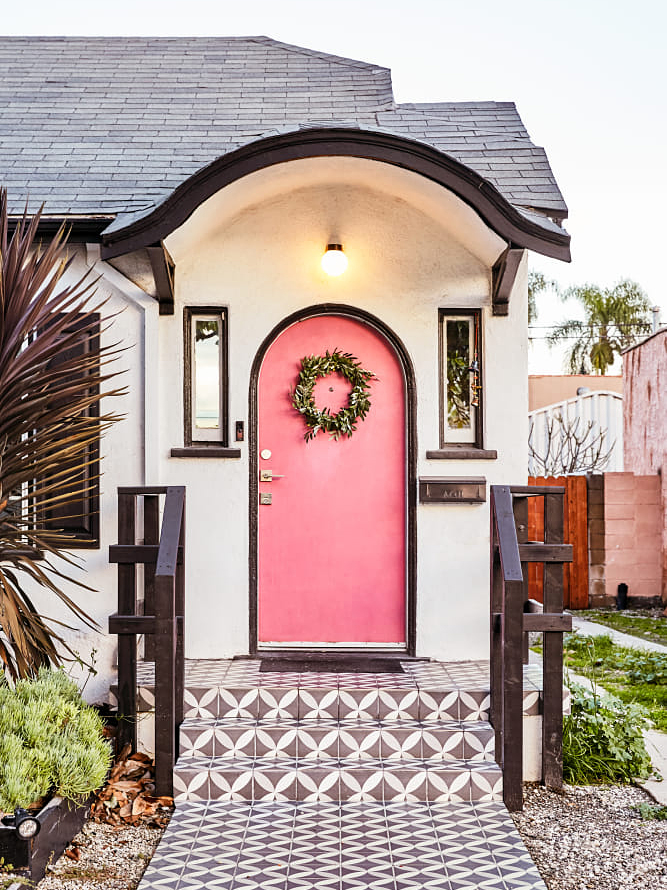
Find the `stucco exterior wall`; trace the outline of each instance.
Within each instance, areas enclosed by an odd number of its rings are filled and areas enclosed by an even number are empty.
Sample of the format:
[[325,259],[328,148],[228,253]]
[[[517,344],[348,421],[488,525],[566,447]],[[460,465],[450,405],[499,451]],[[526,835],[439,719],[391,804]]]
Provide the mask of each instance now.
[[[100,518],[100,549],[72,550],[76,566],[54,564],[66,575],[91,588],[87,589],[70,583],[63,583],[64,592],[85,610],[99,627],[97,631],[82,626],[54,595],[32,585],[28,585],[32,599],[39,611],[47,617],[73,625],[73,630],[58,628],[74,651],[86,662],[93,660],[97,675],[89,675],[87,670],[74,664],[68,668],[75,677],[86,680],[85,695],[91,701],[104,700],[115,675],[117,638],[106,634],[108,615],[117,610],[116,567],[108,564],[108,546],[117,542],[116,486],[143,484],[145,477],[144,413],[145,395],[143,366],[146,354],[150,360],[150,344],[145,338],[146,316],[157,322],[157,304],[109,267],[96,286],[95,301],[107,301],[102,311],[103,315],[114,316],[112,323],[101,335],[104,342],[121,344],[124,350],[115,363],[115,367],[123,373],[106,387],[124,387],[125,395],[102,401],[101,411],[121,414],[125,417],[107,432],[101,443]],[[87,252],[84,246],[71,246],[74,260],[63,283],[73,284],[97,261],[99,248]],[[103,264],[91,274],[96,278],[103,270]]]
[[[507,318],[491,315],[491,267],[504,245],[469,207],[438,186],[411,173],[368,161],[349,159],[342,166],[324,159],[283,165],[245,178],[207,201],[166,242],[175,263],[175,315],[158,317],[157,303],[95,255],[95,247],[79,253],[74,274],[88,263],[100,274],[99,295],[109,297],[109,311],[123,310],[107,335],[128,345],[119,364],[129,370],[123,379],[129,393],[113,407],[127,416],[103,441],[101,550],[81,551],[86,580],[98,593],[71,592],[103,627],[116,606],[116,569],[107,564],[108,545],[116,542],[116,487],[120,485],[181,484],[187,485],[186,656],[193,658],[229,657],[249,652],[249,478],[249,389],[252,364],[265,337],[290,313],[323,303],[352,305],[377,317],[401,339],[413,365],[417,391],[417,476],[485,476],[488,485],[527,482],[527,275],[525,258],[516,280]],[[488,658],[489,501],[484,505],[434,504],[417,506],[417,654],[452,660]],[[186,306],[225,306],[229,321],[229,427],[242,420],[247,434],[238,459],[171,458],[171,449],[183,447],[183,311]],[[428,460],[425,452],[438,448],[438,308],[482,308],[485,448],[498,450],[498,460]],[[91,699],[99,698],[113,680],[116,638],[80,631],[72,637],[84,656],[96,647],[99,675],[86,690]],[[350,269],[338,279],[328,278],[318,265],[325,245],[332,240],[344,244]]]
[[[188,484],[188,588],[187,651],[190,656],[219,657],[248,652],[248,442],[241,444],[241,460],[170,459],[169,449],[182,444],[182,314],[184,305],[220,305],[228,308],[230,332],[230,423],[248,419],[248,394],[251,366],[262,341],[281,320],[296,310],[323,303],[352,305],[375,315],[401,338],[413,363],[417,388],[418,475],[486,475],[488,483],[526,480],[527,395],[526,278],[525,263],[514,290],[509,318],[493,318],[490,307],[490,264],[451,235],[456,223],[449,206],[429,203],[418,182],[415,190],[388,187],[379,165],[366,163],[367,176],[357,177],[358,168],[332,184],[330,172],[300,188],[280,191],[272,177],[265,177],[264,190],[246,182],[249,204],[236,192],[216,202],[217,213],[204,206],[166,243],[176,262],[176,315],[160,319],[160,482]],[[418,508],[417,653],[452,659],[485,658],[488,654],[488,505],[426,505]],[[498,461],[428,461],[425,452],[438,447],[438,307],[482,307],[484,312],[484,356],[486,445],[499,451]],[[338,279],[327,278],[318,265],[325,244],[333,240],[342,243],[349,258],[349,270]],[[474,231],[466,240],[478,253],[493,252]]]
[[661,495],[662,559],[662,600],[667,603],[667,394],[667,329],[662,329],[625,353],[623,357],[623,375],[625,383],[624,416],[624,454],[625,468],[639,474],[659,474]]

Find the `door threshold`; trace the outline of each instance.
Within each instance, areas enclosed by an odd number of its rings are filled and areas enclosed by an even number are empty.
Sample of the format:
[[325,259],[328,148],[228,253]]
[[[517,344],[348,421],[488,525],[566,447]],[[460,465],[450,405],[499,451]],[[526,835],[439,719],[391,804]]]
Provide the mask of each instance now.
[[345,663],[353,659],[371,662],[375,659],[385,661],[389,660],[411,662],[428,662],[431,658],[413,656],[404,651],[373,649],[373,650],[354,648],[344,650],[338,649],[267,649],[263,648],[248,656],[240,656],[244,658],[253,658],[292,661],[320,661]]
[[316,641],[289,641],[285,642],[271,641],[264,641],[258,644],[257,651],[299,650],[306,651],[350,651],[385,652],[389,651],[400,652],[406,652],[408,647],[405,641],[397,642],[373,642],[343,641],[338,642]]

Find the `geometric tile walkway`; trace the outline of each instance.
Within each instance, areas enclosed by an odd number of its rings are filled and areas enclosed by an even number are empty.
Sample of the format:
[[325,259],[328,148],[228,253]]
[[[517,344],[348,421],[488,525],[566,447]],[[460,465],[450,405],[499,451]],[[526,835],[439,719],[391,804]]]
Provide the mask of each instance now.
[[[174,769],[175,813],[138,890],[202,888],[301,890],[411,890],[415,888],[544,890],[544,886],[503,804],[502,773],[494,758],[494,732],[489,723],[488,663],[404,662],[403,673],[260,672],[258,659],[226,661],[190,661],[186,662],[185,717],[180,734],[180,755]],[[540,690],[529,667],[524,676],[524,713],[538,713]],[[140,696],[148,708],[152,697],[151,664],[140,667]]]
[[244,802],[207,801],[179,804],[138,890],[273,890],[413,890],[417,888],[451,890],[546,890],[502,802],[456,804],[368,802],[364,803]]

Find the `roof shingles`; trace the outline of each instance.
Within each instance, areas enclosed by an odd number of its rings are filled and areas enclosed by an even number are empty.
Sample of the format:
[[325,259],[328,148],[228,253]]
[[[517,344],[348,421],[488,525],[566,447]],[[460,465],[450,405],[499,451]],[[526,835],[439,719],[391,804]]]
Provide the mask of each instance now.
[[184,179],[223,154],[272,131],[331,124],[386,130],[427,144],[465,164],[495,185],[510,203],[562,219],[568,212],[543,149],[533,145],[513,103],[479,102],[394,104],[389,69],[289,45],[265,37],[233,38],[173,38],[3,37],[0,43],[0,169],[14,212],[21,212],[28,192],[31,211],[44,201],[47,215],[130,213],[162,200]]

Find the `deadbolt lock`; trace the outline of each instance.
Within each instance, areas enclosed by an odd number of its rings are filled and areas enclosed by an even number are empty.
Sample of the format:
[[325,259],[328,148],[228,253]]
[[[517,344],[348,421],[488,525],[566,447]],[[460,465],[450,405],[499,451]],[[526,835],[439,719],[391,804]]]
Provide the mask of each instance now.
[[260,505],[272,505],[272,493],[260,493]]

